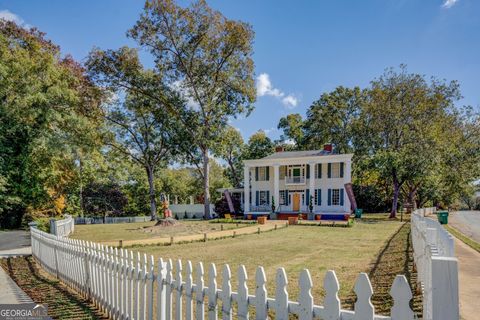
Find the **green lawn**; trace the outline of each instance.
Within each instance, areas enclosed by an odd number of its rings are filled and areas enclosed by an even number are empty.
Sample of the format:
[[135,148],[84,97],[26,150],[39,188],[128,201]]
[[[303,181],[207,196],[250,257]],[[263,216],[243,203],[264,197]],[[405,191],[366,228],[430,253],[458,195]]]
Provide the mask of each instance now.
[[[87,240],[96,242],[120,240],[135,240],[159,237],[165,237],[185,235],[196,234],[221,230],[222,224],[214,223],[210,223],[206,221],[195,221],[181,220],[178,226],[160,228],[155,231],[150,231],[149,227],[153,226],[155,222],[126,223],[114,224],[75,225],[75,231],[71,237],[77,239]],[[234,229],[247,226],[241,223],[237,228],[237,224],[223,224],[223,230]]]
[[[226,262],[230,265],[232,274],[236,275],[238,266],[242,264],[246,265],[250,280],[250,289],[254,290],[254,278],[256,266],[263,266],[267,274],[269,294],[274,294],[275,274],[277,268],[282,267],[286,269],[289,279],[289,293],[291,298],[295,299],[298,293],[298,280],[299,272],[305,268],[309,268],[314,284],[313,294],[317,304],[322,302],[318,299],[323,295],[323,278],[326,270],[332,269],[336,271],[341,286],[340,293],[342,300],[351,300],[352,290],[356,278],[359,272],[370,272],[374,263],[389,239],[395,236],[398,230],[403,224],[397,221],[388,221],[377,219],[364,222],[356,222],[352,228],[338,228],[307,226],[293,226],[275,231],[258,234],[205,242],[198,242],[168,246],[156,246],[134,247],[134,251],[138,250],[157,257],[190,260],[194,263],[200,261],[217,264],[217,271],[221,277],[221,268]],[[236,288],[236,277],[233,277],[232,285]],[[217,282],[221,287],[221,280]],[[397,254],[403,255],[401,251]]]

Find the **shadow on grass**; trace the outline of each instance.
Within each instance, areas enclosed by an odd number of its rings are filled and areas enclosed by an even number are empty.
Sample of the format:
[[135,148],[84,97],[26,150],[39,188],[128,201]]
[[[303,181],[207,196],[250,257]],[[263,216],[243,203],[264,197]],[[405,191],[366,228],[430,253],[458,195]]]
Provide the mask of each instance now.
[[10,276],[17,284],[34,302],[48,305],[48,312],[51,317],[55,319],[107,319],[101,312],[96,309],[90,302],[79,295],[72,292],[57,280],[47,278],[40,274],[32,257],[8,258],[6,262],[6,270]]
[[[410,303],[411,308],[417,315],[421,315],[422,311],[422,299],[420,294],[418,294],[416,280],[417,276],[413,269],[413,258],[410,233],[410,223],[404,223],[386,242],[384,247],[380,251],[376,259],[372,264],[368,273],[373,289],[374,293],[371,300],[377,314],[390,314],[390,310],[393,305],[393,300],[389,293],[396,275],[405,275],[412,289],[413,298]],[[346,298],[344,304],[353,308],[356,298],[355,294],[352,292],[350,296]]]

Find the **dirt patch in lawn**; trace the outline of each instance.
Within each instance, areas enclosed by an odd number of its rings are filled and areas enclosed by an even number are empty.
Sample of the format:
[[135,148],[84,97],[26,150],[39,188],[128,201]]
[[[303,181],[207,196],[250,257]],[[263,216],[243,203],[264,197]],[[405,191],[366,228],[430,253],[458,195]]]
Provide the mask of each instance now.
[[108,319],[102,314],[88,301],[58,281],[46,275],[43,271],[39,270],[32,257],[21,257],[16,258],[0,259],[0,264],[9,275],[17,284],[35,303],[44,304],[48,305],[48,314],[54,319]]

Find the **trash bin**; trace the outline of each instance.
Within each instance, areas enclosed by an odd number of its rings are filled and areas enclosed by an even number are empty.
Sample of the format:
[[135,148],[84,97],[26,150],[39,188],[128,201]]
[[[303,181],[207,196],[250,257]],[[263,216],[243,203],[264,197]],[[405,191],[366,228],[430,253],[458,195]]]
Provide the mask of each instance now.
[[356,210],[355,208],[355,218],[360,218],[362,217],[363,209],[361,209],[357,208]]
[[438,222],[439,220],[440,224],[448,224],[448,211],[438,211],[437,214]]

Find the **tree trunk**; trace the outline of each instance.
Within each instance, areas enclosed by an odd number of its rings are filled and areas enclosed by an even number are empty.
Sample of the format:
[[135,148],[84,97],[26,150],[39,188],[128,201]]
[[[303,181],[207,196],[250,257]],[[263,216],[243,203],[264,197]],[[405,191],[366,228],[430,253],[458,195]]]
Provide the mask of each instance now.
[[409,188],[409,191],[407,196],[408,198],[408,202],[412,205],[412,209],[413,211],[417,209],[417,198],[416,194],[417,190],[416,188]]
[[204,215],[205,219],[209,219],[211,218],[210,213],[210,201],[209,180],[209,161],[208,150],[206,147],[203,151],[202,149],[203,155],[203,167],[204,189]]
[[145,168],[147,172],[148,179],[149,185],[149,191],[150,205],[151,217],[151,221],[155,221],[156,219],[157,209],[155,193],[154,180],[154,170],[151,166],[146,166]]
[[399,183],[396,175],[394,175],[393,180],[393,197],[392,206],[389,218],[395,218],[397,213],[398,202],[400,190],[400,185]]

